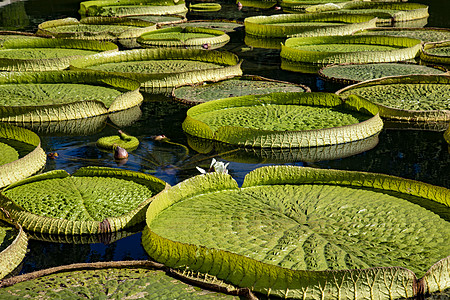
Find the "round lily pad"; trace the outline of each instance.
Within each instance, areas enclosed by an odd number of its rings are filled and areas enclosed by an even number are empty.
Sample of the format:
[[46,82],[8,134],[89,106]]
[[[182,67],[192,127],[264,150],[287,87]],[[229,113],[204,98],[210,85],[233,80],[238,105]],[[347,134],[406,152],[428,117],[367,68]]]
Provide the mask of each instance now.
[[182,27],[176,26],[178,27],[170,27],[157,30],[143,34],[136,40],[142,47],[175,47],[192,48],[215,49],[223,46],[230,41],[230,37],[224,32],[219,30],[207,28],[186,26]]
[[110,72],[123,75],[138,80],[141,84],[141,88],[148,92],[154,92],[180,85],[197,83],[205,81],[215,81],[243,74],[240,68],[241,63],[237,55],[223,51],[220,52],[215,50],[207,51],[196,49],[136,49],[134,50],[122,51],[105,55],[95,55],[89,58],[77,60],[73,61],[71,68],[79,68]]
[[98,139],[96,144],[98,148],[110,150],[114,149],[115,146],[119,146],[129,151],[131,151],[137,148],[139,144],[139,140],[135,137],[127,134],[119,130],[119,135],[109,136]]
[[[0,220],[0,279],[4,278],[7,275],[15,269],[22,261],[26,254],[27,250],[28,240],[27,235],[24,231],[21,226],[17,225],[18,224],[13,225]],[[4,217],[8,218],[5,211],[1,209],[0,214],[4,214],[3,218]]]
[[447,71],[444,67],[420,65],[411,63],[394,63],[350,64],[340,64],[327,66],[319,70],[319,76],[325,79],[347,84],[352,84],[367,80],[375,79],[388,76],[396,76],[418,74],[425,74],[436,75],[443,74]]
[[86,299],[101,298],[132,299],[228,299],[255,299],[252,293],[247,289],[240,289],[209,276],[197,277],[193,274],[186,274],[166,268],[160,264],[150,261],[118,261],[110,262],[84,263],[61,266],[29,273],[26,277],[13,277],[1,283],[0,297],[6,299],[27,297],[38,298],[67,298]]
[[158,28],[165,25],[170,25],[184,23],[188,21],[184,15],[179,15],[175,14],[171,15],[149,15],[145,14],[143,15],[131,15],[126,17],[129,18],[136,19],[148,22],[156,23]]
[[84,57],[101,52],[113,52],[118,50],[118,46],[110,42],[67,39],[50,38],[10,35],[3,35],[1,38],[2,46],[0,49],[0,71],[37,71],[60,70],[66,69],[72,60],[77,58]]
[[326,13],[322,14],[284,14],[268,16],[257,16],[249,17],[244,20],[246,34],[258,37],[272,38],[275,37],[311,36],[342,35],[347,35],[355,31],[367,28],[375,27],[376,19],[371,16],[361,15],[357,16],[350,14],[339,14]]
[[304,11],[305,8],[308,7],[315,5],[325,4],[329,4],[330,7],[335,7],[333,8],[337,9],[335,5],[337,3],[343,2],[347,2],[350,0],[334,0],[331,4],[329,0],[281,0],[280,4],[284,11],[285,10],[299,10]]
[[391,24],[395,22],[404,22],[412,20],[421,19],[428,17],[428,6],[423,4],[415,3],[405,3],[393,1],[379,2],[381,1],[349,1],[347,2],[335,3],[332,5],[323,4],[306,8],[306,12],[316,12],[333,11],[336,13],[350,13],[371,15],[378,18],[377,23],[382,24]]
[[140,20],[125,18],[99,17],[85,17],[79,21],[74,18],[69,18],[47,21],[38,25],[38,34],[45,34],[54,36],[60,38],[65,38],[95,40],[104,40],[115,41],[119,39],[129,39],[136,38],[149,31],[156,30],[156,24],[149,22]]
[[228,33],[236,31],[238,29],[243,28],[243,22],[241,22],[233,20],[228,20],[225,19],[221,20],[191,20],[177,25],[177,26],[182,27],[200,27],[214,29],[222,31]]
[[[381,174],[287,166],[274,166],[256,169],[247,175],[241,188],[229,175],[214,173],[200,175],[182,182],[157,196],[147,209],[147,229],[143,233],[143,246],[152,258],[168,266],[186,266],[191,270],[208,273],[243,287],[250,287],[255,291],[281,297],[314,299],[321,295],[340,295],[349,298],[382,297],[388,293],[394,298],[403,298],[423,293],[415,288],[419,283],[427,293],[448,288],[448,274],[445,267],[450,258],[450,245],[446,242],[450,237],[449,220],[437,215],[433,209],[449,212],[450,193],[448,189],[419,182]],[[418,281],[415,274],[425,277]],[[434,208],[427,207],[432,201]]]
[[379,112],[382,117],[401,120],[422,121],[445,121],[450,120],[450,77],[445,75],[410,75],[408,76],[388,77],[368,81],[346,87],[336,92],[339,95],[358,101],[364,105],[370,105],[370,103],[378,108]]
[[309,88],[303,85],[269,79],[257,76],[247,75],[246,76],[238,77],[213,83],[190,86],[184,86],[176,88],[172,91],[172,96],[179,101],[190,104],[198,104],[214,100],[231,97],[236,97],[248,95],[257,95],[278,92],[310,92]]
[[88,71],[49,71],[47,72],[5,72],[0,75],[0,121],[17,123],[30,122],[41,122],[56,121],[85,118],[127,109],[142,104],[143,98],[139,91],[140,83],[130,79],[111,74]]
[[190,108],[187,113],[187,117],[183,123],[183,130],[190,135],[236,145],[248,147],[289,148],[322,146],[349,142],[369,137],[379,132],[383,125],[378,115],[366,115],[353,110],[350,102],[345,106],[340,98],[328,93],[272,93],[264,95],[254,95],[226,98],[208,102]]
[[183,0],[164,1],[154,0],[102,0],[98,1],[84,1],[80,3],[80,8],[78,12],[83,16],[85,15],[90,16],[106,16],[117,17],[135,15],[160,15],[181,14],[185,14],[188,10]]
[[284,59],[289,61],[313,64],[356,63],[390,62],[411,59],[419,55],[421,44],[421,40],[404,37],[375,36],[367,35],[358,35],[356,36],[336,36],[314,37],[308,37],[288,38],[282,47],[280,55]]
[[450,40],[446,41],[434,43],[427,43],[423,46],[423,50],[421,53],[420,57],[422,60],[434,63],[450,65]]
[[437,42],[446,40],[450,40],[450,29],[446,28],[410,28],[406,27],[392,28],[372,28],[363,30],[356,34],[373,35],[400,36],[413,38],[418,39],[424,42]]
[[221,10],[222,6],[218,3],[211,2],[209,3],[204,2],[206,3],[198,3],[192,4],[192,2],[189,6],[189,9],[192,11],[205,11],[212,12]]
[[0,122],[0,151],[1,155],[0,160],[0,189],[12,183],[23,179],[34,174],[44,167],[46,160],[46,155],[41,147],[40,138],[33,132],[29,130]]
[[87,167],[80,169],[71,176],[66,171],[57,170],[34,176],[9,186],[0,193],[0,204],[10,212],[11,217],[23,226],[26,230],[52,234],[76,235],[81,234],[97,234],[105,232],[113,232],[136,225],[143,220],[143,213],[152,197],[164,189],[166,183],[158,178],[142,173],[110,168]]

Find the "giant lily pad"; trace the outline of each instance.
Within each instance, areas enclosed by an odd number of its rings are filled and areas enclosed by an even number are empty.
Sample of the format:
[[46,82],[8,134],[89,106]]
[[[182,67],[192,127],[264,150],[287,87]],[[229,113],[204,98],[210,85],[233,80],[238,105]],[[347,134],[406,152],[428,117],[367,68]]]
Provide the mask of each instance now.
[[[165,191],[156,197],[147,210],[147,228],[143,234],[143,246],[152,258],[170,267],[186,267],[191,270],[207,273],[242,287],[251,287],[254,291],[286,298],[314,299],[339,297],[364,299],[408,298],[419,294],[445,290],[450,287],[448,268],[450,246],[447,242],[450,237],[450,222],[426,208],[425,203],[432,202],[449,212],[450,191],[445,188],[382,174],[285,166],[259,168],[247,175],[241,189],[229,175],[214,173],[193,177]],[[418,281],[415,274],[425,277]]]
[[38,37],[29,37],[21,35],[0,35],[1,46],[0,51],[0,71],[35,71],[58,70],[66,69],[72,60],[80,57],[84,57],[101,52],[113,52],[118,50],[118,46],[110,42],[48,38]]
[[96,55],[73,61],[71,68],[85,68],[116,73],[122,75],[133,78],[141,82],[141,87],[148,92],[156,92],[161,89],[187,84],[192,84],[207,81],[215,81],[239,75],[242,75],[239,58],[230,52],[208,51],[196,49],[137,49],[113,53]]
[[203,11],[208,12],[212,12],[221,10],[222,6],[218,3],[210,2],[212,3],[191,3],[189,6],[189,10],[194,11],[202,12]]
[[400,27],[396,28],[375,28],[367,29],[355,34],[374,35],[399,36],[408,37],[418,39],[424,42],[437,42],[441,41],[450,40],[450,29],[446,28],[407,28]]
[[386,23],[390,24],[394,22],[402,22],[425,18],[429,16],[428,11],[428,6],[423,4],[413,3],[368,1],[349,1],[347,2],[336,3],[333,5],[325,4],[309,7],[305,9],[308,12],[315,12],[313,13],[328,11],[335,11],[348,13],[363,14],[371,15],[378,18],[378,23]]
[[130,227],[143,221],[145,211],[153,196],[161,191],[166,186],[165,182],[153,176],[142,173],[110,168],[85,167],[80,169],[71,176],[65,170],[57,170],[34,176],[9,186],[3,190],[0,196],[0,204],[10,212],[11,217],[23,226],[26,230],[45,233],[73,235],[84,234],[97,234],[105,232],[111,232]]
[[95,16],[112,16],[117,17],[133,15],[142,15],[146,14],[155,15],[183,14],[188,11],[184,0],[175,0],[171,1],[161,0],[96,0],[92,1],[85,1],[81,2],[79,11],[80,15]]
[[315,162],[320,161],[341,159],[347,157],[359,154],[372,149],[377,145],[379,140],[378,135],[371,136],[371,137],[353,142],[319,147],[287,148],[258,148],[238,147],[227,144],[199,138],[188,135],[187,140],[190,147],[197,152],[207,154],[213,151],[226,160],[241,163],[249,163],[253,164],[268,163],[274,163],[279,164],[297,162]]
[[335,81],[346,84],[352,84],[367,80],[375,79],[388,76],[396,76],[418,74],[422,74],[439,75],[443,74],[447,71],[444,67],[420,65],[412,63],[394,63],[351,64],[339,64],[326,66],[319,71],[319,76],[328,80]]
[[185,86],[179,87],[173,90],[172,95],[176,100],[189,104],[198,104],[214,100],[231,97],[236,97],[248,95],[257,95],[278,92],[310,92],[310,90],[307,86],[269,79],[257,76],[246,75],[241,77],[235,77],[231,79],[208,84],[204,84],[191,86]]
[[46,160],[46,156],[41,146],[40,138],[33,132],[29,130],[7,124],[0,123],[0,151],[1,155],[0,160],[0,188],[4,187],[12,183],[23,179],[34,174],[44,167]]
[[314,6],[312,5],[328,4],[328,2],[330,7],[332,6],[336,7],[335,5],[338,3],[344,2],[348,2],[348,0],[333,0],[331,4],[329,0],[281,0],[280,3],[283,10],[289,9],[287,10],[302,10],[302,11],[307,7]]
[[140,84],[136,81],[110,74],[90,71],[48,71],[46,72],[5,72],[0,75],[0,121],[20,123],[27,122],[41,122],[56,121],[85,118],[127,109],[139,105],[144,99],[139,92]]
[[445,64],[450,65],[450,40],[446,41],[434,43],[427,43],[423,46],[423,50],[421,53],[420,58],[425,61],[441,64]]
[[361,105],[365,106],[370,105],[376,106],[382,117],[400,120],[423,121],[445,121],[450,120],[450,76],[444,75],[412,75],[408,76],[403,76],[382,78],[363,82],[338,90],[337,94],[352,100],[353,101],[360,101]]
[[202,138],[210,139],[234,145],[249,147],[290,148],[323,146],[344,143],[366,138],[378,133],[382,128],[383,124],[378,114],[368,115],[353,111],[350,102],[346,109],[341,99],[328,93],[273,93],[264,95],[255,95],[226,98],[209,102],[190,108],[187,113],[187,117],[183,123],[183,130],[188,134]]
[[146,33],[140,36],[137,41],[142,47],[173,47],[214,49],[222,47],[229,42],[230,38],[225,32],[219,30],[207,28],[186,26],[182,27],[176,26],[178,27],[173,27],[165,28]]
[[174,14],[172,15],[151,15],[145,14],[143,15],[133,15],[127,16],[127,18],[138,19],[143,21],[150,22],[157,24],[157,28],[158,28],[165,25],[170,25],[183,23],[187,22],[186,16]]
[[[23,231],[22,227],[16,224],[14,225],[9,224],[3,221],[0,221],[0,279],[4,278],[7,275],[15,269],[22,261],[27,251],[27,247],[28,241],[27,234]],[[7,212],[1,209],[0,214],[7,214]]]
[[286,14],[267,16],[259,16],[249,17],[244,20],[246,33],[253,36],[269,38],[275,37],[310,36],[343,35],[350,34],[355,31],[367,28],[375,27],[376,19],[370,16],[360,15],[323,13],[325,14]]
[[183,27],[201,27],[219,30],[228,33],[236,31],[239,29],[243,29],[243,22],[241,22],[233,20],[228,20],[224,19],[222,20],[191,20],[178,25],[176,26]]
[[1,282],[0,297],[4,299],[21,298],[62,298],[90,299],[97,298],[136,299],[255,299],[252,293],[247,289],[240,289],[225,283],[211,276],[202,278],[193,274],[185,274],[166,268],[160,264],[150,261],[119,261],[113,262],[84,263],[61,266],[38,271],[21,276],[12,277]]
[[404,37],[397,37],[362,35],[356,36],[336,36],[314,37],[300,37],[287,39],[281,50],[280,54],[283,59],[294,62],[298,62],[314,64],[353,63],[390,62],[411,59],[419,55],[421,44],[421,40]]
[[88,17],[82,18],[79,22],[76,18],[69,18],[47,21],[38,25],[38,34],[45,34],[54,36],[60,38],[69,38],[93,40],[105,40],[114,41],[122,39],[129,39],[136,38],[145,33],[156,29],[156,24],[149,22],[140,20],[125,18],[97,17]]

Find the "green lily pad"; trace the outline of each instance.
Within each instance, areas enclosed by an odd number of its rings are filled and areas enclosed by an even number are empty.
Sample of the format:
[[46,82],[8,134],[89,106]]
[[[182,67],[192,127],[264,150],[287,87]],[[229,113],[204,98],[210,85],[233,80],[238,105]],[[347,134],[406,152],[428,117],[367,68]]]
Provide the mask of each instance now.
[[104,298],[127,299],[255,299],[248,296],[252,293],[247,289],[238,289],[211,276],[204,278],[190,276],[169,270],[159,264],[149,261],[119,261],[117,262],[103,262],[97,263],[75,264],[51,268],[27,274],[27,278],[13,277],[1,283],[0,295],[1,299],[15,299],[24,297],[41,298],[57,298],[66,299],[70,298],[83,299]]
[[193,84],[205,81],[215,81],[243,74],[240,68],[241,62],[237,56],[229,52],[212,50],[208,51],[196,49],[168,49],[141,49],[122,51],[105,55],[100,55],[73,61],[71,68],[84,69],[90,69],[115,73],[136,79],[141,82],[141,88],[148,92],[157,92],[162,89],[165,89],[180,85],[189,84]]
[[155,177],[141,173],[110,168],[87,167],[80,169],[71,176],[63,170],[56,170],[32,177],[9,186],[0,194],[0,202],[10,213],[11,217],[28,230],[45,233],[74,235],[83,234],[96,234],[106,232],[111,232],[130,227],[142,221],[145,210],[152,197],[164,189],[166,183]]
[[434,63],[450,65],[450,41],[442,41],[444,42],[431,43],[427,43],[423,46],[423,50],[420,55],[420,57],[422,60]]
[[[189,179],[158,195],[150,205],[147,214],[147,227],[143,234],[143,246],[152,258],[170,267],[185,266],[191,270],[208,273],[243,287],[250,287],[255,291],[280,297],[313,299],[321,295],[340,295],[349,298],[383,298],[388,292],[393,298],[412,297],[419,292],[415,287],[420,284],[426,293],[449,288],[448,273],[445,268],[450,258],[450,245],[446,242],[450,236],[450,223],[420,204],[431,200],[448,212],[450,203],[450,191],[444,188],[391,176],[370,173],[282,166],[258,168],[247,175],[241,189],[229,175],[215,173],[200,175]],[[418,282],[414,273],[425,278]]]
[[449,143],[450,145],[450,125],[449,128],[445,131],[444,136],[444,137],[448,144]]
[[190,104],[197,104],[219,99],[231,97],[236,97],[248,95],[257,95],[278,92],[310,92],[309,88],[303,85],[296,84],[264,78],[258,76],[246,75],[247,76],[237,77],[231,79],[208,84],[189,86],[185,86],[179,87],[173,90],[172,95],[176,100]]
[[129,151],[131,151],[137,148],[139,144],[139,140],[135,137],[127,134],[121,131],[119,131],[119,135],[104,137],[101,138],[97,140],[96,144],[99,148],[103,149],[110,150],[114,149],[115,146],[119,146]]
[[322,14],[286,14],[267,16],[257,16],[249,17],[244,20],[246,34],[258,37],[273,38],[273,37],[314,36],[341,35],[348,35],[355,31],[367,28],[375,27],[376,19],[371,16],[346,14],[339,14],[326,13]]
[[215,49],[223,46],[230,41],[230,37],[224,32],[219,30],[207,28],[186,26],[182,27],[171,27],[160,29],[141,35],[136,41],[143,47],[173,47],[196,48]]
[[275,6],[278,2],[275,0],[240,0],[236,2],[240,2],[243,7],[248,7],[262,9],[269,9]]
[[402,120],[421,121],[450,121],[450,77],[445,75],[408,75],[410,76],[387,77],[359,83],[342,89],[336,92],[337,94],[365,104],[370,103],[378,107],[381,116],[387,118]]
[[33,132],[29,130],[7,124],[0,123],[0,153],[2,154],[0,160],[0,189],[12,183],[23,179],[34,174],[44,167],[46,160],[46,156],[41,146],[39,137]]
[[209,3],[198,3],[192,4],[192,2],[189,6],[189,9],[192,11],[203,11],[212,12],[221,10],[222,6],[218,3],[211,2]]
[[450,40],[450,29],[446,28],[408,28],[401,27],[397,28],[374,28],[363,30],[357,34],[372,35],[399,36],[408,37],[418,39],[424,42],[437,42],[446,40]]
[[139,92],[140,84],[136,81],[110,74],[90,71],[49,71],[47,72],[5,72],[0,75],[0,121],[17,123],[32,122],[44,122],[86,118],[127,109],[142,104],[143,96]]
[[344,2],[348,2],[348,0],[336,0],[332,1],[332,3],[328,0],[284,0],[280,1],[280,4],[284,11],[285,10],[299,10],[304,11],[305,8],[313,5],[326,4],[330,3],[330,7],[332,6],[331,4],[334,4]]
[[159,27],[166,25],[170,25],[183,23],[187,22],[186,16],[174,14],[172,15],[149,15],[145,14],[143,15],[133,15],[126,17],[129,18],[136,19],[148,22],[156,23],[158,28]]
[[60,38],[64,38],[94,40],[103,40],[116,41],[119,39],[129,39],[136,38],[145,33],[151,31],[156,30],[156,24],[140,20],[125,18],[99,17],[85,17],[79,21],[74,18],[69,18],[47,21],[38,25],[38,34],[42,34],[51,35]]
[[234,145],[249,147],[290,148],[303,147],[311,147],[338,144],[366,138],[380,132],[383,123],[376,113],[371,115],[353,111],[350,102],[346,109],[340,98],[328,93],[293,93],[272,93],[264,95],[254,95],[226,98],[208,102],[190,108],[187,113],[187,117],[183,123],[183,130],[187,133],[202,138],[210,139]]
[[[22,227],[16,224],[14,225],[9,224],[3,221],[0,221],[0,279],[4,278],[7,275],[15,269],[22,261],[26,254],[27,250],[28,241],[27,234],[23,231]],[[5,210],[1,209],[0,214],[5,214]]]
[[313,64],[358,63],[392,62],[395,61],[411,59],[419,55],[421,44],[421,40],[404,37],[374,36],[368,35],[359,35],[355,36],[336,36],[314,37],[308,37],[288,38],[282,47],[280,55],[284,59],[289,61]]
[[80,3],[79,15],[96,16],[108,16],[117,17],[135,15],[142,15],[146,14],[151,15],[185,14],[188,10],[183,0],[175,0],[171,1],[163,0],[162,1],[156,0],[96,0],[92,1],[84,1]]
[[77,58],[84,57],[101,52],[113,52],[118,50],[118,46],[110,42],[106,42],[82,40],[35,37],[21,35],[0,35],[0,41],[1,45],[0,52],[0,71],[37,71],[60,70],[66,69],[72,60]]
[[327,66],[319,70],[319,74],[322,78],[347,84],[352,84],[367,80],[375,79],[387,76],[397,76],[417,74],[421,74],[438,75],[443,74],[448,71],[444,67],[420,65],[411,63],[376,63],[372,64],[340,64]]
[[223,19],[225,20],[191,20],[177,25],[177,26],[182,27],[200,27],[214,29],[222,31],[228,33],[233,32],[241,28],[243,28],[243,22],[241,22],[233,20],[229,20]]
[[394,2],[364,1],[349,1],[347,2],[333,3],[335,5],[323,4],[306,8],[306,12],[315,12],[313,13],[328,11],[333,11],[339,13],[350,13],[371,15],[378,18],[377,24],[391,24],[395,22],[402,22],[425,18],[429,16],[428,11],[428,6],[423,4],[413,3]]

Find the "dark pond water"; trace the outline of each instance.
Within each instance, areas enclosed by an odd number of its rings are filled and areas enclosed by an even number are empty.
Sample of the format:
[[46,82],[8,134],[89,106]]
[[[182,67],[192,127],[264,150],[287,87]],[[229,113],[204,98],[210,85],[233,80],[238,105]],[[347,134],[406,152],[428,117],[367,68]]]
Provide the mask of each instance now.
[[[45,170],[62,169],[72,172],[83,166],[93,165],[117,167],[149,173],[162,179],[173,185],[198,173],[196,166],[208,167],[212,157],[229,162],[230,173],[240,184],[248,172],[258,167],[275,163],[280,164],[376,172],[389,174],[418,180],[450,188],[450,149],[441,132],[419,130],[393,129],[385,129],[374,139],[365,144],[354,145],[348,157],[335,159],[331,155],[343,150],[341,146],[328,149],[320,148],[307,151],[294,151],[279,153],[238,153],[226,154],[227,148],[208,153],[198,153],[192,141],[188,141],[181,128],[187,108],[165,97],[145,94],[146,102],[141,106],[140,119],[127,126],[121,126],[122,130],[139,138],[142,145],[131,154],[127,163],[121,166],[116,164],[111,153],[102,152],[95,147],[95,141],[100,137],[115,134],[117,129],[114,120],[103,120],[89,125],[89,131],[67,133],[50,134],[48,128],[32,128],[41,136],[43,148],[47,152],[57,152],[60,156],[55,160],[49,160]],[[111,243],[77,244],[44,242],[32,240],[29,244],[29,252],[24,261],[21,272],[25,273],[44,268],[79,262],[142,259],[148,258],[140,243],[140,232]],[[69,0],[35,0],[15,2],[0,0],[0,30],[14,30],[35,32],[37,24],[47,20],[68,17],[78,17],[79,1]],[[232,35],[232,41],[223,49],[235,52],[244,59],[243,68],[244,73],[305,84],[315,91],[328,91],[333,92],[341,87],[320,80],[317,76],[300,74],[281,70],[278,51],[269,50],[257,50],[253,52],[241,52],[244,36],[243,32],[237,32]],[[234,1],[218,1],[224,7],[220,13],[188,15],[188,19],[211,19],[215,16],[242,21],[246,16],[281,13],[273,9],[268,11],[245,8],[238,12]],[[450,27],[450,2],[439,0],[422,0],[417,2],[429,5],[430,16],[427,21],[427,27]],[[171,143],[156,142],[150,137],[163,134],[170,138]],[[85,124],[70,125],[72,129],[82,129]]]

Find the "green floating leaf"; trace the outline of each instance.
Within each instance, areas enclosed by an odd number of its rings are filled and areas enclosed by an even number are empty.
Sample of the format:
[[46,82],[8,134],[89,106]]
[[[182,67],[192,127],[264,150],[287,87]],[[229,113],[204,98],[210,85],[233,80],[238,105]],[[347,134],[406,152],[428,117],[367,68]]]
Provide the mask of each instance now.
[[211,2],[213,3],[198,3],[192,4],[192,2],[189,6],[189,9],[192,11],[203,11],[212,12],[221,10],[222,7],[221,6],[219,3],[215,3]]
[[33,132],[29,130],[7,124],[0,123],[0,151],[1,155],[0,162],[0,189],[12,183],[23,179],[34,174],[44,167],[46,161],[46,157],[45,153],[41,147],[40,138]]
[[153,196],[165,188],[166,183],[152,176],[141,173],[110,168],[87,167],[80,169],[71,176],[63,170],[57,170],[38,175],[9,186],[0,194],[0,204],[10,212],[11,217],[28,230],[42,233],[75,235],[82,234],[94,234],[117,231],[142,222],[144,213]]
[[71,61],[77,58],[89,56],[101,52],[114,52],[118,50],[118,46],[110,42],[93,41],[83,40],[34,37],[22,35],[0,35],[1,48],[0,49],[0,71],[37,71],[60,70],[66,69],[70,64]]
[[450,41],[442,41],[444,42],[431,43],[427,43],[423,46],[423,50],[420,55],[420,57],[422,60],[434,63],[450,65]]
[[309,7],[313,5],[328,4],[329,4],[330,9],[334,7],[334,9],[338,9],[337,8],[335,3],[348,2],[348,0],[333,0],[331,4],[329,0],[280,0],[280,4],[284,11],[285,10],[302,10],[302,11],[307,7]]
[[377,145],[379,140],[378,135],[371,136],[371,137],[353,142],[327,146],[315,147],[291,148],[258,148],[238,147],[227,144],[199,138],[188,135],[187,140],[190,148],[198,152],[207,154],[214,150],[222,158],[228,161],[232,161],[240,163],[260,164],[272,163],[279,164],[296,162],[300,161],[305,162],[313,162],[339,159],[359,154],[372,149]]
[[96,0],[94,1],[85,1],[81,2],[79,11],[80,15],[95,16],[110,16],[117,17],[135,15],[161,15],[180,14],[184,14],[188,11],[184,0],[174,0],[172,1],[162,0]]
[[327,66],[319,70],[319,76],[325,79],[346,84],[352,84],[368,80],[389,76],[397,76],[419,74],[439,75],[443,74],[447,71],[444,67],[420,65],[412,63],[375,63],[371,64],[340,64]]
[[130,79],[111,74],[88,71],[47,71],[45,72],[3,72],[0,76],[0,121],[17,123],[32,122],[46,122],[86,118],[128,109],[141,104],[144,97],[139,93],[140,83]]
[[450,125],[446,131],[445,130],[444,137],[448,144],[449,143],[450,145]]
[[70,298],[81,299],[105,298],[126,299],[240,299],[244,298],[250,299],[251,292],[247,289],[238,289],[212,277],[202,278],[197,278],[169,270],[156,263],[149,261],[119,261],[117,262],[109,262],[74,264],[46,269],[31,273],[26,276],[17,276],[1,282],[0,297],[4,299],[15,299],[24,297],[41,298],[55,298],[66,299]]
[[156,24],[140,20],[125,18],[99,17],[85,17],[79,21],[74,18],[69,18],[47,21],[38,25],[38,34],[52,35],[58,38],[64,38],[94,40],[101,40],[116,41],[119,39],[129,39],[136,38],[145,33],[151,31],[156,30]]
[[275,6],[278,2],[275,0],[239,0],[238,2],[244,7],[249,7],[263,9],[269,9]]
[[[178,267],[207,273],[242,287],[248,287],[258,292],[287,298],[316,299],[322,297],[327,299],[336,297],[377,299],[413,297],[422,292],[432,292],[450,287],[445,261],[449,260],[450,246],[446,241],[450,238],[450,227],[448,221],[420,205],[430,200],[450,206],[450,193],[448,189],[419,182],[386,175],[351,171],[327,170],[286,166],[275,166],[256,169],[247,175],[241,189],[229,175],[214,173],[196,176],[180,183],[157,196],[147,209],[147,227],[143,234],[143,246],[152,258],[170,267]],[[434,275],[433,284],[427,285],[417,279],[414,273],[406,268],[430,278]],[[443,268],[428,268],[444,257]]]
[[225,19],[221,20],[191,20],[177,25],[177,26],[182,27],[200,27],[214,29],[222,31],[227,32],[227,33],[236,31],[243,28],[243,22],[241,22],[234,20],[228,20]]
[[186,16],[174,14],[168,15],[149,15],[145,14],[143,15],[133,15],[126,17],[129,18],[136,19],[148,22],[156,23],[156,24],[158,28],[165,25],[171,25],[183,23],[187,22]]
[[367,28],[375,27],[376,19],[371,16],[362,15],[325,13],[323,14],[286,14],[267,16],[257,16],[245,18],[244,22],[246,34],[258,37],[272,38],[274,37],[313,36],[342,35],[348,35],[355,31]]
[[358,35],[356,36],[338,36],[310,37],[288,38],[282,47],[280,55],[284,59],[288,61],[322,65],[340,63],[365,63],[386,62],[401,61],[414,58],[419,54],[421,47],[421,40],[404,37],[377,36],[365,35]]
[[351,106],[345,108],[340,98],[328,93],[293,93],[272,93],[264,95],[254,95],[228,98],[207,102],[191,108],[187,111],[187,117],[183,123],[183,130],[190,135],[240,146],[251,147],[286,148],[323,146],[349,142],[369,137],[379,132],[383,126],[381,120],[376,112],[372,113],[360,107],[361,112],[368,113],[369,115],[354,111]]
[[295,84],[288,82],[278,81],[257,76],[247,75],[246,76],[238,77],[213,83],[199,85],[178,87],[173,90],[172,95],[176,100],[190,104],[198,104],[214,100],[231,97],[236,97],[248,95],[255,95],[266,94],[276,92],[310,92],[309,88],[303,85]]
[[403,27],[397,28],[386,28],[373,28],[367,29],[357,33],[357,34],[372,35],[398,36],[407,37],[418,39],[424,42],[437,42],[446,40],[450,40],[450,29],[446,28],[407,28]]
[[[0,221],[0,279],[4,278],[7,275],[15,269],[22,261],[26,254],[27,250],[28,241],[27,234],[23,230],[21,226],[17,225],[12,225],[2,221]],[[1,208],[0,214],[7,218],[8,218],[5,211]]]
[[96,143],[97,147],[101,148],[102,149],[112,150],[113,149],[117,146],[119,146],[129,151],[131,151],[137,148],[139,144],[139,140],[135,137],[127,134],[119,130],[119,135],[104,137],[98,139]]
[[230,41],[230,37],[224,32],[219,30],[207,28],[186,26],[182,27],[175,27],[165,28],[146,33],[140,36],[137,40],[138,43],[144,47],[175,47],[194,48],[215,49],[223,46]]
[[342,89],[336,92],[340,96],[345,97],[351,101],[357,102],[364,106],[371,103],[379,108],[380,116],[391,119],[418,121],[450,121],[450,77],[446,75],[408,75],[410,76],[387,77],[359,83]]
[[401,1],[389,1],[385,2],[375,1],[347,1],[349,2],[334,3],[330,5],[330,3],[305,8],[306,12],[322,12],[331,10],[337,13],[349,13],[370,15],[378,18],[377,24],[391,24],[395,22],[402,22],[425,18],[429,16],[428,11],[428,6],[423,4],[413,3],[404,3]]
[[208,51],[196,49],[185,49],[167,48],[165,49],[140,49],[124,51],[113,53],[96,55],[73,61],[71,68],[76,69],[90,69],[115,73],[132,78],[141,82],[141,86],[145,91],[157,93],[159,90],[163,90],[180,85],[191,84],[207,81],[216,81],[243,74],[240,67],[241,63],[237,55],[229,52],[212,50]]

